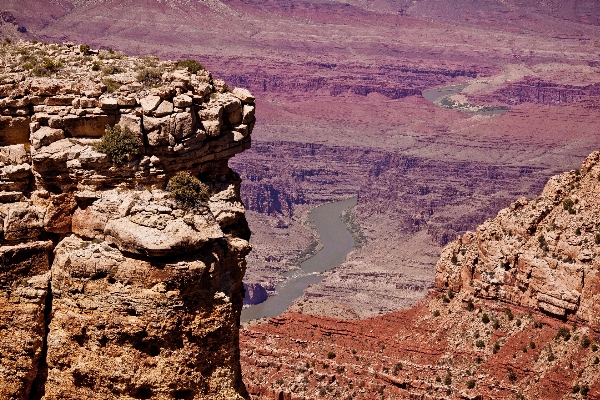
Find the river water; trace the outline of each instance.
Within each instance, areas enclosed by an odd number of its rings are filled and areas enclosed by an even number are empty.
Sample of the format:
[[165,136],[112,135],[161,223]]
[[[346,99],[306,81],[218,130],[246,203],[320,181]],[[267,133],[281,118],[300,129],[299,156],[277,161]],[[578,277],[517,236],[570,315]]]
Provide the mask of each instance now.
[[355,241],[340,218],[340,213],[344,210],[356,206],[358,198],[354,197],[343,201],[325,204],[315,208],[309,213],[309,217],[318,233],[323,247],[319,252],[302,263],[299,270],[290,271],[284,275],[286,279],[276,287],[278,295],[269,297],[265,302],[250,307],[243,310],[241,316],[241,322],[259,318],[276,316],[282,314],[295,300],[303,295],[304,290],[313,284],[319,283],[325,278],[319,274],[342,264],[348,253],[354,249]]
[[[427,100],[435,104],[435,101],[443,97],[460,93],[469,85],[455,85],[452,86],[430,89],[422,91],[422,96]],[[507,112],[509,110],[505,108],[503,109],[498,109],[482,111],[472,112],[466,112],[467,114],[474,115],[483,115],[488,116],[501,115]]]

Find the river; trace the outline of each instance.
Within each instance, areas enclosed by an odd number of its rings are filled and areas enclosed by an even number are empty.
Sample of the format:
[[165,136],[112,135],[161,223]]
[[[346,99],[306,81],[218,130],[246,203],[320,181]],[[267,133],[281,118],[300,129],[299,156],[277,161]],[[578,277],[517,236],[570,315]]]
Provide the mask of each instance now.
[[309,217],[318,233],[323,247],[318,253],[301,263],[300,269],[288,272],[284,275],[286,279],[276,287],[278,295],[269,297],[265,302],[252,306],[243,310],[241,316],[241,322],[259,318],[276,316],[282,314],[295,300],[303,295],[304,290],[313,284],[319,283],[325,278],[320,274],[343,263],[348,253],[354,249],[355,241],[340,218],[340,213],[344,210],[356,206],[358,198],[354,197],[346,200],[321,205],[310,211]]
[[[445,87],[430,89],[422,91],[422,96],[427,100],[434,104],[439,105],[435,102],[443,97],[461,93],[468,85],[464,84],[462,85],[457,85]],[[509,108],[503,107],[492,107],[492,109],[487,109],[479,111],[471,112],[473,111],[460,111],[472,115],[483,115],[488,116],[501,115],[507,112]]]

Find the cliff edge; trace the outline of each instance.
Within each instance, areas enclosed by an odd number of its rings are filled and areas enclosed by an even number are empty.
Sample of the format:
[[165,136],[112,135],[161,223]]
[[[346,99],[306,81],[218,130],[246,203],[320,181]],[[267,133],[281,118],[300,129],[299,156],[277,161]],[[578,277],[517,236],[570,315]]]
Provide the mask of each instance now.
[[[153,57],[133,58],[108,50],[92,51],[89,46],[59,45],[20,42],[2,44],[4,74],[0,78],[0,306],[0,397],[7,399],[224,399],[247,398],[239,363],[238,325],[244,294],[242,282],[250,235],[239,193],[240,177],[228,167],[228,159],[250,147],[250,136],[254,123],[254,97],[245,89],[230,90],[195,61],[162,62]],[[138,148],[120,159],[97,150],[106,127],[118,125],[135,135]],[[208,192],[205,201],[192,205],[179,202],[167,189],[170,179],[183,171],[198,179]]]

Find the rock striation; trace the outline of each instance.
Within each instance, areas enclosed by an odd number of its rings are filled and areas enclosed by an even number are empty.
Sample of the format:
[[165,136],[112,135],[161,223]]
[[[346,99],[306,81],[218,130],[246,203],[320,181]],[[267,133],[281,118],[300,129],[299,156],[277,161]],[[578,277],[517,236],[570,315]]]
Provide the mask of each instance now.
[[600,192],[600,151],[590,154],[580,169],[555,176],[549,180],[540,197],[534,200],[522,198],[500,212],[496,218],[488,220],[473,232],[469,232],[445,248],[437,265],[436,286],[466,293],[482,298],[495,299],[544,312],[560,318],[572,318],[582,321],[596,329],[600,329],[600,254],[600,233],[598,196]]
[[[241,399],[247,397],[239,365],[238,322],[244,296],[243,278],[250,236],[240,196],[240,177],[227,166],[229,158],[249,148],[254,121],[254,98],[246,89],[231,90],[202,67],[191,68],[153,58],[132,58],[110,51],[92,51],[87,47],[21,42],[4,46],[12,56],[11,72],[0,81],[0,306],[0,397],[8,399],[113,399],[136,398],[177,399]],[[139,140],[138,154],[129,154],[122,165],[95,149],[107,126],[127,127]],[[209,187],[210,199],[193,207],[178,202],[166,189],[170,178],[184,170]]]

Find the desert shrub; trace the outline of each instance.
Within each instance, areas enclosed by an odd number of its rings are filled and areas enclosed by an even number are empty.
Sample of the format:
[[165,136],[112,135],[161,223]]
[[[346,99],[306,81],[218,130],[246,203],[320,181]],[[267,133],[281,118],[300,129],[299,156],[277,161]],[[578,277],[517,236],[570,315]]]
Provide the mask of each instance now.
[[147,67],[139,71],[136,77],[137,81],[147,86],[157,85],[157,84],[161,83],[163,71],[161,69],[152,67]]
[[542,235],[541,234],[538,238],[539,246],[543,251],[548,251],[549,249],[549,248],[544,236]]
[[444,384],[447,385],[451,385],[452,381],[452,378],[449,372],[444,379]]
[[516,324],[517,327],[520,327],[522,323],[520,319],[517,319],[515,324]]
[[510,382],[515,382],[517,379],[517,377],[515,373],[512,369],[508,369],[508,378]]
[[531,349],[535,349],[536,347],[536,346],[535,342],[531,341],[530,342],[529,346]]
[[550,352],[548,356],[547,360],[550,362],[554,361],[556,358],[553,352]]
[[357,354],[357,351],[354,349],[352,349],[351,352],[353,355]]
[[591,345],[591,341],[588,336],[583,336],[582,340],[582,344],[581,342],[583,348],[587,348]]
[[561,327],[557,333],[555,337],[557,340],[561,338],[565,339],[564,340],[564,341],[568,341],[571,337],[571,334],[569,328],[565,327]]
[[439,310],[435,310],[433,313],[434,318],[435,317],[439,317],[440,316],[440,312]]
[[490,319],[487,313],[484,313],[482,316],[482,321],[485,325],[486,324],[490,322]]
[[86,44],[84,45],[80,45],[80,53],[84,55],[89,55],[90,53],[90,46]]
[[598,346],[596,344],[592,344],[591,348],[593,352],[596,352],[598,350]]
[[442,298],[443,302],[446,303],[450,303],[450,300],[445,294]]
[[514,318],[514,316],[511,309],[510,308],[506,308],[505,312],[509,321],[512,321]]
[[107,75],[110,75],[119,73],[123,72],[123,69],[117,66],[113,65],[108,65],[102,68],[102,72]]
[[403,369],[403,367],[402,363],[399,362],[394,366],[393,371],[393,375],[397,375],[399,371]]
[[57,71],[63,66],[61,62],[51,59],[45,56],[39,64],[35,65],[31,68],[32,74],[36,76],[49,76],[53,73]]
[[499,351],[501,347],[499,343],[497,341],[494,345],[492,350],[493,354],[495,354]]
[[466,308],[468,311],[473,311],[474,309],[474,305],[472,299],[468,299]]
[[439,382],[443,381],[442,380],[440,376],[436,376],[435,381],[439,383]]
[[584,384],[585,385],[581,385],[581,389],[580,392],[583,397],[587,397],[587,396],[589,392],[589,386]]
[[500,327],[500,323],[498,319],[494,319],[493,321],[493,325],[492,325],[494,329],[499,329]]
[[447,293],[447,295],[449,299],[453,299],[454,297],[455,296],[453,291],[451,290],[453,289],[449,289]]
[[475,387],[476,381],[472,379],[466,382],[468,383],[466,385],[468,389],[473,389]]
[[334,359],[336,357],[336,353],[332,351],[329,351],[327,354],[327,358],[330,359]]
[[593,363],[595,364],[593,365],[598,365],[600,363],[600,359],[599,357],[595,357]]
[[102,65],[102,63],[98,61],[94,61],[92,65],[92,71],[99,71],[101,69]]
[[192,207],[207,202],[210,196],[208,187],[188,172],[182,171],[171,178],[168,183],[167,189],[171,194],[174,199],[186,207]]
[[184,60],[180,60],[176,62],[176,68],[179,69],[186,69],[191,73],[196,73],[201,70],[205,70],[205,68],[202,64],[197,61],[193,59],[186,59]]
[[485,344],[483,340],[478,340],[475,342],[475,346],[479,348],[481,348],[485,347]]
[[122,128],[119,124],[112,127],[107,125],[105,132],[100,141],[93,145],[94,150],[107,154],[115,164],[123,164],[126,160],[128,155],[134,155],[138,154],[139,146],[141,146],[141,142],[138,137],[134,134],[126,127]]
[[102,80],[102,81],[106,87],[108,89],[106,89],[108,93],[112,93],[118,90],[122,85],[121,83],[111,78],[107,77]]
[[453,254],[451,258],[451,260],[452,264],[456,265],[458,262],[458,260],[456,254]]

